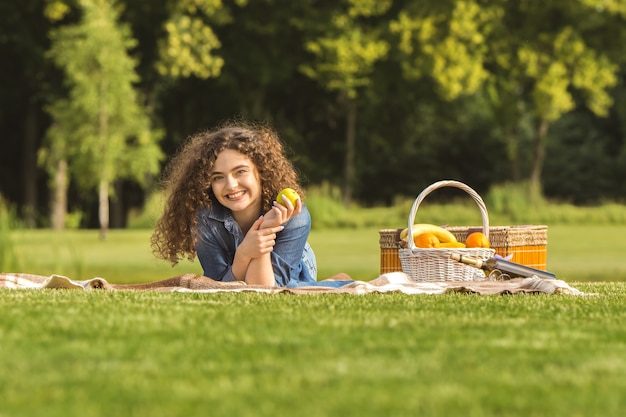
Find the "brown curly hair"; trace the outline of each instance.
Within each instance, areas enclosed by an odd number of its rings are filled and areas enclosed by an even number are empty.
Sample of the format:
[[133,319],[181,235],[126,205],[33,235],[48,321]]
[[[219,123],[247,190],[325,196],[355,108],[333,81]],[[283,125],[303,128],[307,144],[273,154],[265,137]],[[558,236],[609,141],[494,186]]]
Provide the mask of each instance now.
[[278,192],[285,187],[290,187],[297,191],[304,202],[304,192],[300,187],[296,170],[286,156],[284,147],[277,133],[265,125],[242,122],[228,122],[212,130],[200,132],[188,138],[185,144],[169,163],[165,169],[163,182],[167,196],[163,214],[157,222],[151,241],[152,251],[158,257],[168,260],[174,265],[183,258],[194,259],[196,255],[195,246],[197,239],[197,215],[200,210],[219,203],[213,194],[211,187],[210,174],[218,154],[226,149],[234,150],[247,156],[256,166],[261,180],[262,198],[262,213],[270,210]]

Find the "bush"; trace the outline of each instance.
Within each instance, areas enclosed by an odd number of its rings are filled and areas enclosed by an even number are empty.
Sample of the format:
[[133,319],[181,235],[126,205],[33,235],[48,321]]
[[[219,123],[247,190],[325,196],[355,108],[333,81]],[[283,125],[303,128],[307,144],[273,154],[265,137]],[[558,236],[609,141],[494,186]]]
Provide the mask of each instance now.
[[[565,203],[549,202],[540,197],[531,198],[530,187],[526,184],[506,184],[495,185],[487,194],[482,196],[488,211],[489,222],[490,226],[507,225],[540,224],[554,225],[563,224],[626,224],[626,205],[608,202],[596,207],[582,207]],[[354,204],[349,207],[344,207],[339,188],[326,183],[312,187],[307,190],[305,202],[312,218],[312,228],[316,230],[337,229],[377,228],[381,229],[406,227],[414,200],[407,197],[397,197],[391,206],[367,208]],[[481,226],[482,218],[479,208],[470,197],[466,196],[443,203],[435,198],[426,198],[417,210],[414,223],[430,223],[438,225],[463,226]],[[142,209],[131,212],[128,223],[129,229],[153,229],[156,221],[163,211],[163,193],[154,193],[148,200]]]
[[334,187],[327,183],[323,183],[322,185],[309,188],[306,193],[305,203],[312,217],[312,227],[316,229],[322,229],[336,227],[340,225],[344,227],[355,227],[355,222],[349,218],[347,211],[342,202],[340,188]]
[[149,196],[144,205],[140,210],[133,210],[129,213],[128,224],[128,229],[154,229],[156,222],[163,212],[165,198],[163,192],[154,192]]
[[484,199],[488,210],[499,216],[507,217],[514,222],[524,222],[524,219],[531,213],[545,208],[546,202],[541,196],[533,194],[530,184],[526,182],[520,183],[505,183],[493,186],[491,188]]
[[14,246],[11,237],[11,230],[16,217],[0,195],[0,271],[17,271],[19,268],[17,257],[15,253]]

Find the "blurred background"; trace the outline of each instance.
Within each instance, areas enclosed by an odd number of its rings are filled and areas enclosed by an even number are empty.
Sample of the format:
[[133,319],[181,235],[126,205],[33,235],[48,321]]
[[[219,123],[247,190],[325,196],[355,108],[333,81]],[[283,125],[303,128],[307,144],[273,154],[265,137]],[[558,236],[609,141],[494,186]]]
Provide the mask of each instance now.
[[328,190],[345,207],[390,207],[440,179],[457,179],[492,197],[512,189],[524,194],[520,201],[548,200],[582,206],[622,203],[626,192],[626,113],[625,86],[626,2],[598,0],[513,1],[493,0],[222,0],[24,0],[0,4],[0,194],[4,207],[23,228],[123,228],[157,194],[162,167],[189,135],[235,117],[266,122],[278,130],[308,189]]

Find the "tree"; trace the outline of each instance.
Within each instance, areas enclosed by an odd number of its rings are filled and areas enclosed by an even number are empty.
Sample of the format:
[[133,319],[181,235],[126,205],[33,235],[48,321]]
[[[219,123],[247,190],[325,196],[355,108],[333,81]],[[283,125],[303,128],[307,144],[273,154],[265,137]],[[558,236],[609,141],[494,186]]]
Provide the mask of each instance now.
[[356,142],[357,110],[357,101],[359,90],[371,83],[371,75],[375,64],[386,57],[389,47],[388,43],[380,37],[380,33],[376,25],[367,24],[368,18],[384,14],[390,7],[391,1],[370,0],[366,1],[348,0],[345,11],[341,10],[343,4],[330,16],[329,26],[324,28],[324,34],[319,35],[307,42],[306,49],[316,57],[312,65],[301,65],[301,71],[310,78],[317,80],[324,89],[338,93],[338,100],[345,106],[346,114],[344,179],[342,196],[344,204],[349,205],[352,200],[354,178],[356,174],[354,165]]
[[[128,178],[143,182],[147,176],[158,173],[162,153],[158,146],[159,132],[151,130],[149,118],[142,107],[133,85],[139,80],[134,70],[135,62],[128,54],[129,49],[135,46],[128,27],[118,23],[119,10],[106,0],[78,0],[79,9],[82,14],[78,23],[63,25],[51,33],[52,46],[49,52],[55,63],[64,70],[69,94],[53,102],[48,109],[54,121],[48,132],[48,146],[42,149],[42,156],[54,178],[57,173],[60,177],[55,185],[59,194],[57,204],[64,204],[59,188],[67,187],[67,179],[63,179],[63,166],[67,163],[69,173],[79,187],[85,189],[98,189],[100,235],[103,240],[108,229],[109,215],[109,198],[113,184],[117,179]],[[56,226],[61,227],[57,218]]]
[[[163,75],[175,78],[195,76],[201,79],[205,79],[219,75],[224,62],[221,57],[211,52],[219,48],[221,44],[209,22],[221,23],[230,19],[224,8],[221,0],[178,0],[169,2],[171,10],[170,16],[165,25],[166,36],[160,40],[159,45],[160,58],[157,64],[158,71]],[[235,2],[245,4],[248,0],[239,0]]]
[[[446,10],[447,3],[430,2],[408,5],[392,24],[392,28],[399,36],[399,48],[408,58],[405,65],[405,74],[409,77],[429,76],[436,82],[444,99],[453,100],[463,94],[471,94],[486,88],[499,117],[493,119],[501,125],[514,166],[518,165],[517,161],[521,129],[515,123],[529,119],[532,126],[531,167],[528,177],[533,197],[541,193],[541,172],[545,157],[545,141],[551,123],[576,107],[577,103],[585,105],[597,115],[604,116],[613,102],[607,90],[615,84],[618,68],[598,44],[594,46],[590,41],[618,6],[612,3],[609,12],[603,7],[605,2],[587,0],[575,3],[565,0],[548,3],[463,0],[453,4],[450,10]],[[618,8],[623,13],[624,5]]]
[[[131,25],[136,44],[125,51],[137,59],[140,78],[132,86],[140,91],[151,118],[168,134],[158,143],[165,153],[173,153],[182,139],[192,131],[237,115],[274,124],[280,132],[305,182],[313,186],[327,180],[352,186],[344,195],[365,204],[392,203],[400,196],[409,195],[445,175],[467,181],[486,191],[494,182],[542,178],[541,190],[548,196],[586,203],[621,198],[625,148],[624,54],[626,2],[599,0],[554,0],[547,2],[488,0],[406,0],[384,1],[319,0],[167,0],[162,2],[116,0],[118,19]],[[84,141],[76,127],[88,119],[74,109],[70,92],[74,82],[61,83],[64,66],[54,67],[49,50],[48,30],[84,21],[83,2],[76,0],[27,0],[0,4],[0,44],[4,59],[0,71],[6,81],[0,88],[0,192],[17,207],[24,224],[32,224],[29,207],[37,206],[37,213],[49,213],[46,200],[51,194],[32,163],[32,146],[39,148],[44,132],[48,131],[44,154],[52,179],[59,181],[57,207],[67,208],[63,201],[69,183],[68,208],[85,212],[84,220],[93,222],[92,192],[77,189],[88,178],[98,188],[94,175],[81,171],[79,144]],[[137,186],[119,178],[113,185],[120,207],[129,201],[126,191]],[[387,44],[387,51],[378,58],[363,57],[369,45]],[[584,159],[570,149],[583,144],[591,150]],[[49,111],[59,115],[53,120],[41,108],[46,99]],[[600,165],[602,170],[585,169],[590,162]],[[578,187],[558,185],[563,181],[578,182]],[[71,46],[64,52],[78,54]],[[576,179],[564,173],[576,171]],[[62,211],[57,224],[64,224]],[[52,137],[62,138],[52,146]],[[89,95],[76,93],[79,100]],[[115,218],[112,205],[111,226]]]
[[[40,194],[38,188],[38,180],[41,173],[37,168],[36,150],[41,145],[41,137],[47,125],[47,118],[41,107],[47,94],[57,80],[55,74],[51,74],[51,63],[46,59],[45,52],[48,47],[48,33],[50,25],[42,12],[42,0],[27,0],[18,2],[1,2],[0,7],[0,49],[2,50],[3,62],[0,66],[0,78],[4,80],[0,97],[0,128],[4,149],[0,150],[0,164],[7,174],[11,185],[7,191],[9,195],[18,197],[19,209],[24,225],[33,228],[36,224]],[[0,184],[1,188],[7,184]]]

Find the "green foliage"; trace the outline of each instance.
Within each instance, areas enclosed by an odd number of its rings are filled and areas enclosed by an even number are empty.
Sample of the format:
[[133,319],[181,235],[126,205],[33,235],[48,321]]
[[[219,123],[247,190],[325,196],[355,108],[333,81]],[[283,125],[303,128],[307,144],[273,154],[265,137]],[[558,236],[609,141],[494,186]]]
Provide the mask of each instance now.
[[[570,8],[570,3],[553,2],[549,4],[460,1],[449,7],[431,4],[415,3],[402,9],[390,24],[390,31],[398,37],[397,46],[403,57],[401,64],[405,77],[418,79],[428,77],[433,79],[442,98],[450,102],[461,96],[486,91],[494,112],[493,123],[500,131],[510,164],[514,167],[513,179],[530,178],[533,189],[540,190],[540,175],[544,162],[545,137],[550,124],[578,106],[585,106],[598,116],[606,116],[613,102],[610,91],[616,84],[619,58],[596,38],[601,24],[611,20],[597,3],[578,4]],[[521,152],[525,145],[524,126],[530,117],[532,152],[527,155]],[[529,160],[529,173],[522,173],[522,162]]]
[[[599,206],[583,207],[571,204],[549,202],[541,198],[533,199],[529,197],[530,189],[528,185],[502,184],[492,188],[483,199],[487,208],[491,225],[539,224],[558,225],[626,225],[626,205],[608,202]],[[389,228],[406,228],[413,200],[400,198],[390,207],[367,208],[356,205],[346,208],[342,206],[340,194],[336,189],[330,189],[326,186],[310,190],[306,204],[313,217],[313,228],[317,230],[372,227]],[[479,208],[473,200],[458,199],[445,203],[427,197],[418,208],[415,222],[454,226],[463,225],[480,225],[482,220]]]
[[343,223],[347,217],[347,210],[343,205],[339,188],[331,186],[328,182],[318,186],[307,189],[307,197],[305,203],[312,217],[312,228],[336,227],[339,223]]
[[[163,75],[167,75],[175,78],[195,76],[204,79],[218,76],[224,64],[223,58],[211,54],[213,50],[219,49],[221,43],[211,28],[204,23],[202,18],[195,15],[196,9],[194,4],[190,2],[184,10],[174,14],[164,26],[168,36],[160,41],[160,60],[157,64],[158,71]],[[210,4],[216,8],[221,7],[221,1],[201,2],[204,6]],[[208,7],[204,7],[204,12],[211,14],[215,11]],[[190,12],[195,14],[189,16]]]
[[389,44],[380,38],[380,34],[374,29],[359,25],[357,18],[361,15],[368,16],[384,13],[390,5],[388,1],[368,4],[356,2],[352,4],[347,15],[339,13],[331,15],[330,24],[326,29],[324,34],[306,43],[306,49],[316,57],[312,64],[304,64],[299,68],[307,77],[317,80],[325,89],[342,93],[351,99],[356,98],[359,89],[371,84],[371,76],[376,62],[385,58],[389,50]]
[[493,20],[502,19],[503,11],[499,5],[487,5],[483,7],[472,1],[458,1],[448,10],[443,10],[435,7],[431,8],[416,4],[404,8],[390,24],[391,31],[399,37],[398,49],[407,57],[402,62],[402,67],[406,76],[410,78],[432,77],[444,99],[450,102],[460,96],[475,93],[489,75],[485,63],[485,56],[488,50],[488,39],[493,29]]
[[306,204],[312,218],[312,229],[317,230],[340,229],[354,229],[372,227],[378,227],[385,228],[392,224],[401,224],[401,216],[406,216],[406,213],[400,213],[399,209],[382,207],[376,208],[363,208],[353,204],[347,207],[343,204],[343,200],[341,192],[339,188],[328,183],[324,183],[320,186],[311,187],[307,191],[307,195]]
[[600,10],[606,12],[610,14],[614,14],[622,17],[626,16],[626,4],[621,1],[592,0],[580,0],[580,2],[586,6],[591,10]]
[[117,22],[118,18],[117,11],[106,2],[91,0],[80,0],[80,5],[84,14],[82,20],[78,24],[62,26],[51,33],[52,45],[49,54],[60,67],[64,69],[69,90],[69,97],[60,99],[50,105],[49,111],[55,121],[49,131],[50,144],[44,149],[45,155],[53,167],[60,158],[70,158],[70,171],[77,184],[87,189],[95,187],[102,181],[110,183],[119,178],[132,178],[143,183],[146,174],[156,174],[163,156],[158,146],[159,132],[150,131],[150,122],[139,102],[139,97],[133,86],[139,79],[134,71],[135,62],[128,54],[128,50],[136,46],[136,42],[131,36],[128,26]]
[[[108,227],[108,199],[114,182],[119,179],[132,179],[143,185],[148,178],[157,174],[164,155],[158,144],[163,132],[151,129],[149,117],[134,86],[140,80],[135,71],[136,62],[129,54],[129,50],[137,46],[137,42],[132,38],[129,26],[119,22],[119,10],[115,4],[99,0],[80,0],[77,4],[82,14],[78,23],[63,25],[52,31],[50,35],[52,45],[48,53],[51,59],[64,71],[69,96],[57,98],[47,108],[53,120],[47,134],[48,141],[40,151],[40,162],[45,165],[52,178],[57,174],[59,163],[67,161],[70,175],[78,187],[87,190],[99,189],[99,218],[102,238]],[[64,184],[53,184],[51,188],[68,188],[67,180]],[[55,206],[65,201],[54,201]],[[66,189],[58,193],[66,193]]]
[[[554,200],[567,202],[577,205],[595,205],[605,200],[608,195],[615,196],[610,199],[624,203],[625,188],[614,182],[614,178],[623,178],[626,165],[621,149],[625,149],[620,141],[616,141],[608,136],[603,126],[611,125],[616,122],[610,120],[602,121],[597,120],[587,111],[579,110],[565,116],[553,126],[553,134],[547,144],[546,151],[550,156],[549,161],[544,168],[543,182],[545,193]],[[560,139],[554,138],[557,134]]]
[[322,62],[317,70],[306,66],[302,66],[303,73],[311,78],[320,79],[327,89],[331,91],[347,92],[348,97],[354,98],[359,87],[367,86],[371,82],[367,76],[368,69],[387,52],[387,45],[381,42],[373,43],[363,39],[363,35],[360,31],[356,30],[349,35],[349,39],[325,38],[318,41],[313,41],[308,44],[308,50],[319,57]]
[[11,230],[15,221],[15,215],[10,208],[2,196],[0,194],[0,271],[18,271],[20,266],[15,252],[14,245],[11,235]]
[[133,210],[129,213],[128,222],[128,229],[153,229],[156,223],[156,222],[163,212],[165,198],[163,192],[152,192],[148,197],[142,208]]
[[[88,66],[83,47],[76,47],[78,37],[95,32],[102,43],[84,42],[101,53],[100,62],[135,70],[141,76],[128,79],[143,95],[134,99],[130,96],[108,107],[112,112],[130,102],[148,103],[148,112],[162,131],[144,131],[164,138],[159,147],[135,147],[115,161],[115,174],[140,178],[151,169],[157,150],[171,154],[188,134],[238,115],[273,123],[293,152],[294,162],[313,186],[329,180],[339,183],[347,178],[346,161],[353,160],[354,199],[363,205],[391,204],[396,195],[407,196],[439,178],[460,178],[486,191],[491,185],[528,179],[531,172],[541,174],[546,195],[579,204],[596,204],[605,198],[615,200],[623,197],[624,164],[614,156],[624,153],[624,84],[624,40],[624,2],[602,0],[530,2],[477,1],[473,0],[434,2],[270,0],[259,1],[177,0],[162,2],[123,0],[109,2],[117,19],[111,30],[93,27],[80,33],[77,28],[88,14],[81,11],[94,0],[29,0],[5,4],[0,15],[0,41],[7,64],[0,67],[2,78],[9,80],[0,99],[0,129],[4,140],[0,146],[4,166],[0,185],[12,201],[23,203],[31,193],[14,185],[10,174],[22,168],[19,155],[33,155],[27,144],[38,142],[39,132],[49,129],[44,151],[52,175],[59,159],[80,154],[81,164],[71,163],[72,187],[98,178],[92,171],[103,172],[97,156],[83,155],[80,146],[90,147],[96,134],[80,125],[98,126],[98,120],[77,108],[94,105],[98,95],[86,88],[73,95],[60,95],[65,67]],[[585,128],[592,153],[568,151],[573,132]],[[54,58],[45,52],[61,33],[77,36],[56,48],[63,75],[50,67]],[[69,206],[84,211],[86,219],[93,219],[92,206],[81,190],[70,195]],[[76,83],[99,80],[100,72],[90,68],[81,77],[73,71]],[[132,60],[112,58],[101,45],[114,47]],[[43,97],[52,98],[49,105],[52,121],[39,108]],[[48,200],[39,197],[37,212],[48,213]],[[136,132],[125,138],[134,146],[141,135]],[[572,128],[563,128],[562,121],[572,114]],[[121,203],[125,208],[137,203],[135,197]],[[110,121],[109,130],[128,122]],[[23,176],[31,185],[40,175]],[[121,41],[109,36],[122,30]],[[74,136],[80,145],[64,143]],[[124,111],[129,119],[144,120]],[[37,195],[52,195],[39,188]],[[546,143],[545,163],[541,151]]]
[[532,210],[542,210],[547,205],[541,195],[534,195],[531,187],[529,183],[524,183],[507,183],[495,185],[491,187],[485,199],[486,205],[491,212],[501,216],[507,217],[516,222],[521,221]]
[[[534,199],[530,197],[530,188],[528,184],[503,183],[493,187],[482,197],[486,205],[491,225],[539,224],[556,225],[626,225],[626,206],[615,202],[607,202],[599,206],[584,207],[560,202],[550,202],[541,197]],[[321,231],[372,228],[403,228],[407,226],[409,216],[414,200],[403,197],[396,198],[391,206],[365,207],[354,204],[349,207],[343,206],[340,188],[326,182],[319,186],[313,186],[307,189],[305,203],[312,217],[312,229]],[[446,202],[439,201],[435,194],[425,199],[417,210],[415,222],[454,226],[471,225],[481,225],[482,217],[479,208],[471,198],[459,197]],[[133,210],[128,219],[128,227],[132,229],[151,229],[162,212],[164,197],[162,193],[154,192],[148,199],[142,209]]]
[[608,108],[612,105],[612,100],[606,91],[617,83],[616,77],[617,67],[606,55],[600,55],[585,43],[580,34],[568,26],[555,36],[540,36],[539,41],[552,44],[545,47],[544,51],[536,47],[524,45],[519,50],[520,62],[526,70],[527,75],[538,80],[533,93],[534,99],[534,104],[538,116],[550,121],[556,120],[575,107],[575,102],[570,89],[574,87],[582,91],[586,104],[590,110],[599,115],[606,116]]
[[348,12],[349,16],[354,17],[369,17],[382,15],[389,10],[392,4],[392,0],[348,0],[349,6]]
[[[181,0],[170,2],[170,14],[164,25],[165,36],[158,39],[159,58],[155,65],[158,72],[164,76],[174,78],[183,78],[196,77],[200,79],[214,78],[220,76],[225,62],[224,58],[216,53],[223,45],[218,36],[215,28],[233,22],[232,13],[221,0]],[[249,0],[235,0],[234,4],[238,7],[245,7]]]
[[577,288],[597,295],[582,297],[543,295],[511,296],[476,296],[465,294],[410,296],[399,294],[290,296],[257,294],[178,294],[150,292],[108,292],[3,290],[0,299],[0,335],[2,342],[0,385],[3,412],[14,417],[117,416],[127,415],[167,417],[222,416],[293,416],[296,409],[299,417],[338,416],[542,416],[589,415],[618,416],[626,407],[624,374],[626,366],[623,324],[626,319],[625,283],[575,284]]
[[70,13],[71,9],[70,5],[68,4],[70,0],[47,0],[44,11],[45,16],[51,21],[56,22],[60,21],[66,16]]
[[84,214],[82,211],[78,210],[75,211],[67,214],[65,220],[65,228],[70,229],[77,229],[80,227]]

